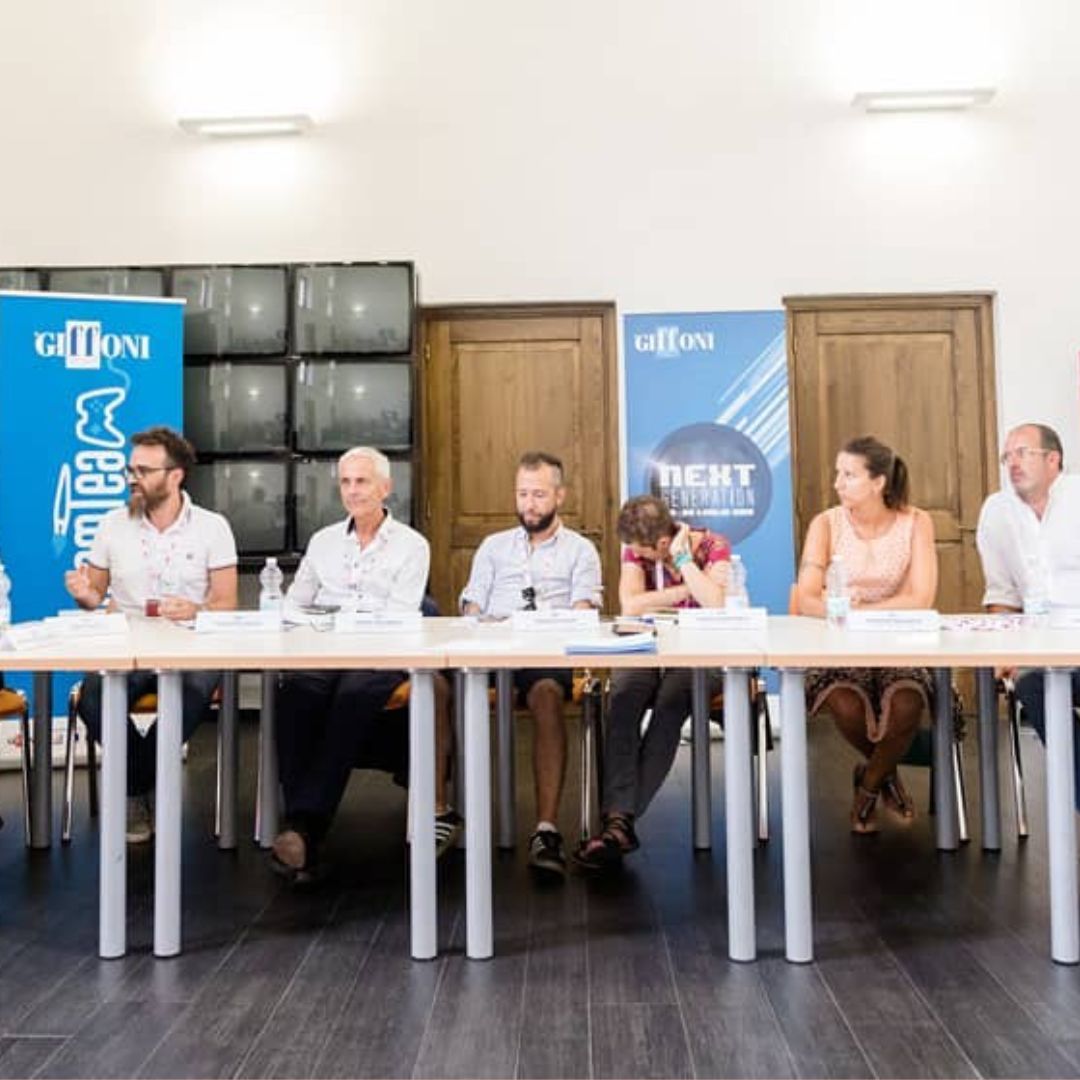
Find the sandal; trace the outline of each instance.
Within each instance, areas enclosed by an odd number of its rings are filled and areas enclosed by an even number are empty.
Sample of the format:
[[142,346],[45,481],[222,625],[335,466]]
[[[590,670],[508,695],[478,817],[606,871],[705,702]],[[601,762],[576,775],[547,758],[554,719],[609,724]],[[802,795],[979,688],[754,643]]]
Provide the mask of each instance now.
[[601,832],[596,836],[583,841],[573,854],[573,860],[579,867],[589,870],[608,870],[616,868],[621,865],[623,857],[639,848],[640,844],[633,826],[632,816],[618,813],[603,815]]
[[914,820],[916,813],[914,802],[904,786],[900,782],[897,771],[893,772],[884,778],[881,784],[880,791],[884,806],[905,823]]
[[861,764],[855,766],[853,775],[854,787],[854,798],[850,815],[851,829],[853,833],[864,835],[870,835],[878,832],[879,827],[874,817],[880,791],[871,791],[863,787],[861,782],[865,771],[865,766]]

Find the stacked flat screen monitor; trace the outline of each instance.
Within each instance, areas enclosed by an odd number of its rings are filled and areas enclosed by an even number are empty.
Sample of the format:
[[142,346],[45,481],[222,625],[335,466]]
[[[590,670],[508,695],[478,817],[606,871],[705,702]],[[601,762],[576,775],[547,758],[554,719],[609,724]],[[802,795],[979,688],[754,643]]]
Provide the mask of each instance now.
[[0,288],[184,298],[184,431],[199,451],[199,462],[187,484],[195,501],[225,514],[231,521],[242,556],[300,553],[315,530],[343,518],[336,477],[336,458],[352,445],[374,445],[391,459],[394,484],[390,507],[397,518],[412,522],[414,273],[410,263],[350,263],[259,266],[182,266],[167,268],[62,268],[39,270],[0,270]]

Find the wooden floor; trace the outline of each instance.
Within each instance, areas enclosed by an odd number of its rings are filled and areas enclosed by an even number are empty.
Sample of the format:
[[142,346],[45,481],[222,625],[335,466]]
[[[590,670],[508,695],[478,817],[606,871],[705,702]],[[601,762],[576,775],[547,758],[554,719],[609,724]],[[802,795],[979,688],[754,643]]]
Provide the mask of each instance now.
[[[17,774],[0,776],[0,809],[8,823],[0,835],[0,1076],[293,1077],[766,1077],[811,1076],[1071,1077],[1080,1075],[1080,972],[1049,961],[1041,747],[1027,740],[1033,837],[1017,845],[1008,802],[1003,853],[984,856],[977,843],[949,856],[934,852],[930,818],[865,839],[847,833],[851,758],[827,724],[818,724],[810,739],[817,961],[805,967],[784,962],[779,838],[757,850],[759,956],[755,965],[727,961],[721,757],[715,759],[716,848],[703,856],[690,852],[688,750],[641,827],[643,847],[616,881],[570,879],[561,889],[534,888],[519,852],[495,858],[496,959],[475,963],[463,959],[463,858],[456,851],[441,868],[441,959],[423,964],[408,960],[402,792],[378,775],[356,774],[331,844],[338,877],[320,892],[297,895],[283,888],[250,842],[234,854],[219,854],[212,843],[213,728],[200,730],[185,771],[184,955],[162,962],[150,956],[152,850],[130,849],[129,956],[116,962],[97,960],[97,841],[82,798],[74,844],[31,855],[23,848]],[[245,809],[252,807],[253,731],[244,729]],[[518,774],[523,831],[529,824],[531,798],[524,752]],[[928,774],[914,768],[907,773],[924,808]],[[773,760],[773,823],[778,828],[778,761]],[[571,831],[577,787],[568,787],[566,827]]]

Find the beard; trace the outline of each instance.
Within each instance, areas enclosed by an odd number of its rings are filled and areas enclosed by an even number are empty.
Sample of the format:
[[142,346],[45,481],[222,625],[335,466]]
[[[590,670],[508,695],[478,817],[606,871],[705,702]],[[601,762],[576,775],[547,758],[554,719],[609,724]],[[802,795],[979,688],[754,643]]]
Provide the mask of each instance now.
[[168,496],[166,491],[155,491],[149,492],[138,489],[129,489],[128,510],[131,517],[144,516],[161,506]]
[[534,522],[527,521],[524,516],[519,513],[518,516],[519,521],[523,528],[531,535],[546,531],[553,523],[556,517],[557,511],[553,510],[549,513],[544,515]]

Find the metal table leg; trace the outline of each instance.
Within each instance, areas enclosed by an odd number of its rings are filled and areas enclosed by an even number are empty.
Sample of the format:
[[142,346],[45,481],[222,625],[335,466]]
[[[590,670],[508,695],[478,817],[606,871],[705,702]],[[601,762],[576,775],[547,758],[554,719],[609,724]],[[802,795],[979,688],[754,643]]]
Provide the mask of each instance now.
[[154,955],[160,957],[176,956],[181,950],[181,924],[182,744],[182,676],[179,671],[158,672],[157,759],[156,763],[155,808]]
[[126,950],[126,839],[125,835],[127,768],[127,677],[124,673],[107,672],[103,675],[102,698],[102,765],[100,839],[99,955],[104,959],[122,957]]
[[409,732],[409,793],[411,826],[410,865],[410,929],[412,958],[420,960],[433,959],[437,954],[437,884],[434,824],[435,804],[434,786],[435,782],[434,692],[433,672],[425,670],[410,670]]
[[807,963],[813,961],[813,941],[809,819],[807,728],[804,682],[804,673],[800,670],[783,670],[781,674],[781,737],[780,742],[785,925],[785,954],[788,962]]
[[754,901],[752,783],[749,703],[746,695],[747,669],[735,668],[725,671],[725,798],[728,896],[729,954],[732,960],[748,961],[756,958],[756,941]]
[[977,669],[976,679],[979,719],[978,732],[980,787],[980,800],[982,827],[982,845],[984,850],[997,851],[1001,849],[1001,822],[998,759],[998,728],[997,699],[993,670],[987,668]]
[[1046,672],[1045,683],[1047,814],[1047,826],[1051,904],[1051,955],[1059,963],[1075,964],[1080,960],[1080,911],[1078,907],[1078,893],[1073,761],[1074,739],[1071,684],[1070,672],[1066,669],[1051,669]]
[[[692,728],[691,751],[692,785],[692,825],[693,843],[695,850],[711,850],[711,748],[709,726],[709,704],[707,690],[707,670],[696,667],[692,672]],[[725,688],[725,720],[727,712],[727,694]]]
[[465,672],[465,772],[466,794],[465,817],[466,841],[466,955],[471,959],[487,959],[493,955],[490,764],[490,724],[488,702],[488,671],[470,669]]

